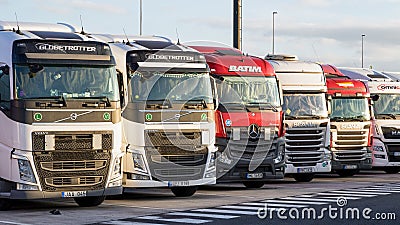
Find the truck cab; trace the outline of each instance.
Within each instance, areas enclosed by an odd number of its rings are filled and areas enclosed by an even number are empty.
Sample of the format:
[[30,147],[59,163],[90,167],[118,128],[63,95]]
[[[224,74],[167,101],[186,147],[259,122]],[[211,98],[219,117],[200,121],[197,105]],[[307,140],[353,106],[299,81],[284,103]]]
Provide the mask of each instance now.
[[121,147],[122,134],[121,111],[115,61],[108,44],[93,39],[78,33],[74,27],[62,24],[48,24],[23,22],[19,23],[0,21],[0,121],[1,125],[0,140],[0,209],[8,209],[13,199],[58,198],[73,198],[81,206],[93,206],[101,204],[107,195],[117,195],[122,193],[122,159],[123,151]]
[[215,130],[214,115],[215,109],[213,89],[208,68],[204,56],[194,49],[178,44],[174,44],[168,38],[152,36],[145,37],[105,34],[99,34],[91,36],[109,43],[117,61],[117,68],[123,76],[122,93],[125,99],[123,115],[124,143],[126,147],[126,154],[124,160],[124,190],[128,191],[133,188],[146,187],[170,187],[172,192],[177,196],[192,196],[200,185],[215,184],[216,180],[215,157]]
[[373,118],[373,140],[371,149],[372,151],[372,168],[374,169],[383,170],[388,173],[396,173],[400,172],[400,100],[400,83],[394,78],[392,79],[384,74],[370,69],[352,68],[339,68],[346,76],[355,77],[367,83],[371,97],[374,101],[373,108],[374,117]]
[[205,55],[212,76],[216,81],[219,104],[216,114],[216,144],[218,148],[217,161],[217,182],[242,182],[247,188],[260,188],[270,179],[282,179],[284,175],[284,139],[282,103],[282,96],[276,76],[271,65],[266,61],[257,57],[245,55],[237,49],[222,47],[200,46],[191,46]]
[[372,108],[369,90],[365,84],[361,81],[348,78],[335,67],[324,63],[322,66],[327,80],[328,92],[331,98],[332,111],[330,116],[331,126],[331,140],[332,162],[332,169],[341,176],[352,176],[362,169],[370,169],[372,161],[370,148],[372,143],[372,115],[371,110]]
[[331,172],[331,157],[329,149],[330,131],[330,121],[328,115],[328,105],[326,96],[327,92],[326,80],[320,65],[310,62],[299,61],[296,55],[267,55],[265,58],[273,67],[278,78],[282,85],[284,100],[283,105],[285,133],[286,174],[293,176],[296,181],[303,182],[308,182],[312,180],[316,173]]

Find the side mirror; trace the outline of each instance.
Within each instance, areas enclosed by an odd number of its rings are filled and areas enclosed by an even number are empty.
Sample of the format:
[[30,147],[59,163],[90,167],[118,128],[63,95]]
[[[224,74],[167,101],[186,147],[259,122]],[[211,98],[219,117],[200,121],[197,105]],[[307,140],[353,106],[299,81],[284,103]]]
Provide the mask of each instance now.
[[371,98],[373,101],[377,101],[379,99],[379,95],[375,94],[376,95],[371,96]]
[[117,77],[119,89],[120,101],[121,108],[124,108],[125,104],[125,92],[123,75],[121,71],[117,69]]
[[8,65],[6,64],[4,64],[0,63],[0,78],[4,75],[9,75],[9,71],[10,69]]
[[212,87],[213,102],[214,106],[214,110],[216,110],[217,109],[219,104],[217,91],[217,87],[216,82],[217,84],[217,79],[211,75],[210,74],[210,79]]
[[332,100],[332,96],[331,95],[327,95],[327,105],[328,115],[331,115],[332,111],[332,102],[331,104]]

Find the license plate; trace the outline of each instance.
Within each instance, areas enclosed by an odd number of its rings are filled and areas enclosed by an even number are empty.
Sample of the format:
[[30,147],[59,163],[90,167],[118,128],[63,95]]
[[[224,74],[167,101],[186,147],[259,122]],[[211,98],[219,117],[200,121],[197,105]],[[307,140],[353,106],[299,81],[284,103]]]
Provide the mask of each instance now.
[[297,171],[299,173],[312,173],[313,172],[313,168],[311,167],[308,167],[304,168],[298,168]]
[[394,156],[400,156],[400,152],[394,152]]
[[87,191],[74,191],[70,192],[62,192],[62,197],[65,198],[80,197],[86,197],[87,193]]
[[190,186],[189,183],[189,181],[169,181],[168,184],[169,187],[186,186]]
[[356,165],[344,165],[343,168],[346,169],[356,169],[359,167]]
[[247,179],[256,179],[263,178],[263,173],[248,173],[246,176]]

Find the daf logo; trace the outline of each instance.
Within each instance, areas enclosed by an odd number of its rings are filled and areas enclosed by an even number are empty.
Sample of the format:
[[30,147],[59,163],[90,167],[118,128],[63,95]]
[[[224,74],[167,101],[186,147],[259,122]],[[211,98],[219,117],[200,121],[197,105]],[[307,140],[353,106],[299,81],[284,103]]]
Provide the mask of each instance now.
[[260,134],[260,130],[259,126],[255,124],[251,124],[248,129],[248,133],[250,138],[252,139],[256,139],[258,138]]
[[70,119],[72,120],[76,120],[78,116],[76,113],[72,113],[71,115],[70,113]]

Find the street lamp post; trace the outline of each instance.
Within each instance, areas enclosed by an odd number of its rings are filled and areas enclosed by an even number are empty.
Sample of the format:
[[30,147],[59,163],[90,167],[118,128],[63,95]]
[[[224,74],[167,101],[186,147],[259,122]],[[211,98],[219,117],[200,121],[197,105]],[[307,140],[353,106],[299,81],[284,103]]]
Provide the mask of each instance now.
[[273,19],[272,28],[272,54],[276,53],[275,52],[274,46],[275,32],[275,16],[277,13],[275,10],[272,14]]
[[367,35],[363,34],[361,36],[361,67],[364,68],[364,37]]
[[142,2],[143,4],[142,0],[140,0],[139,3],[139,9],[140,7],[139,11],[139,15],[140,19],[139,24],[140,22],[139,30],[139,34],[142,35],[143,29],[143,10],[142,6],[143,8]]

